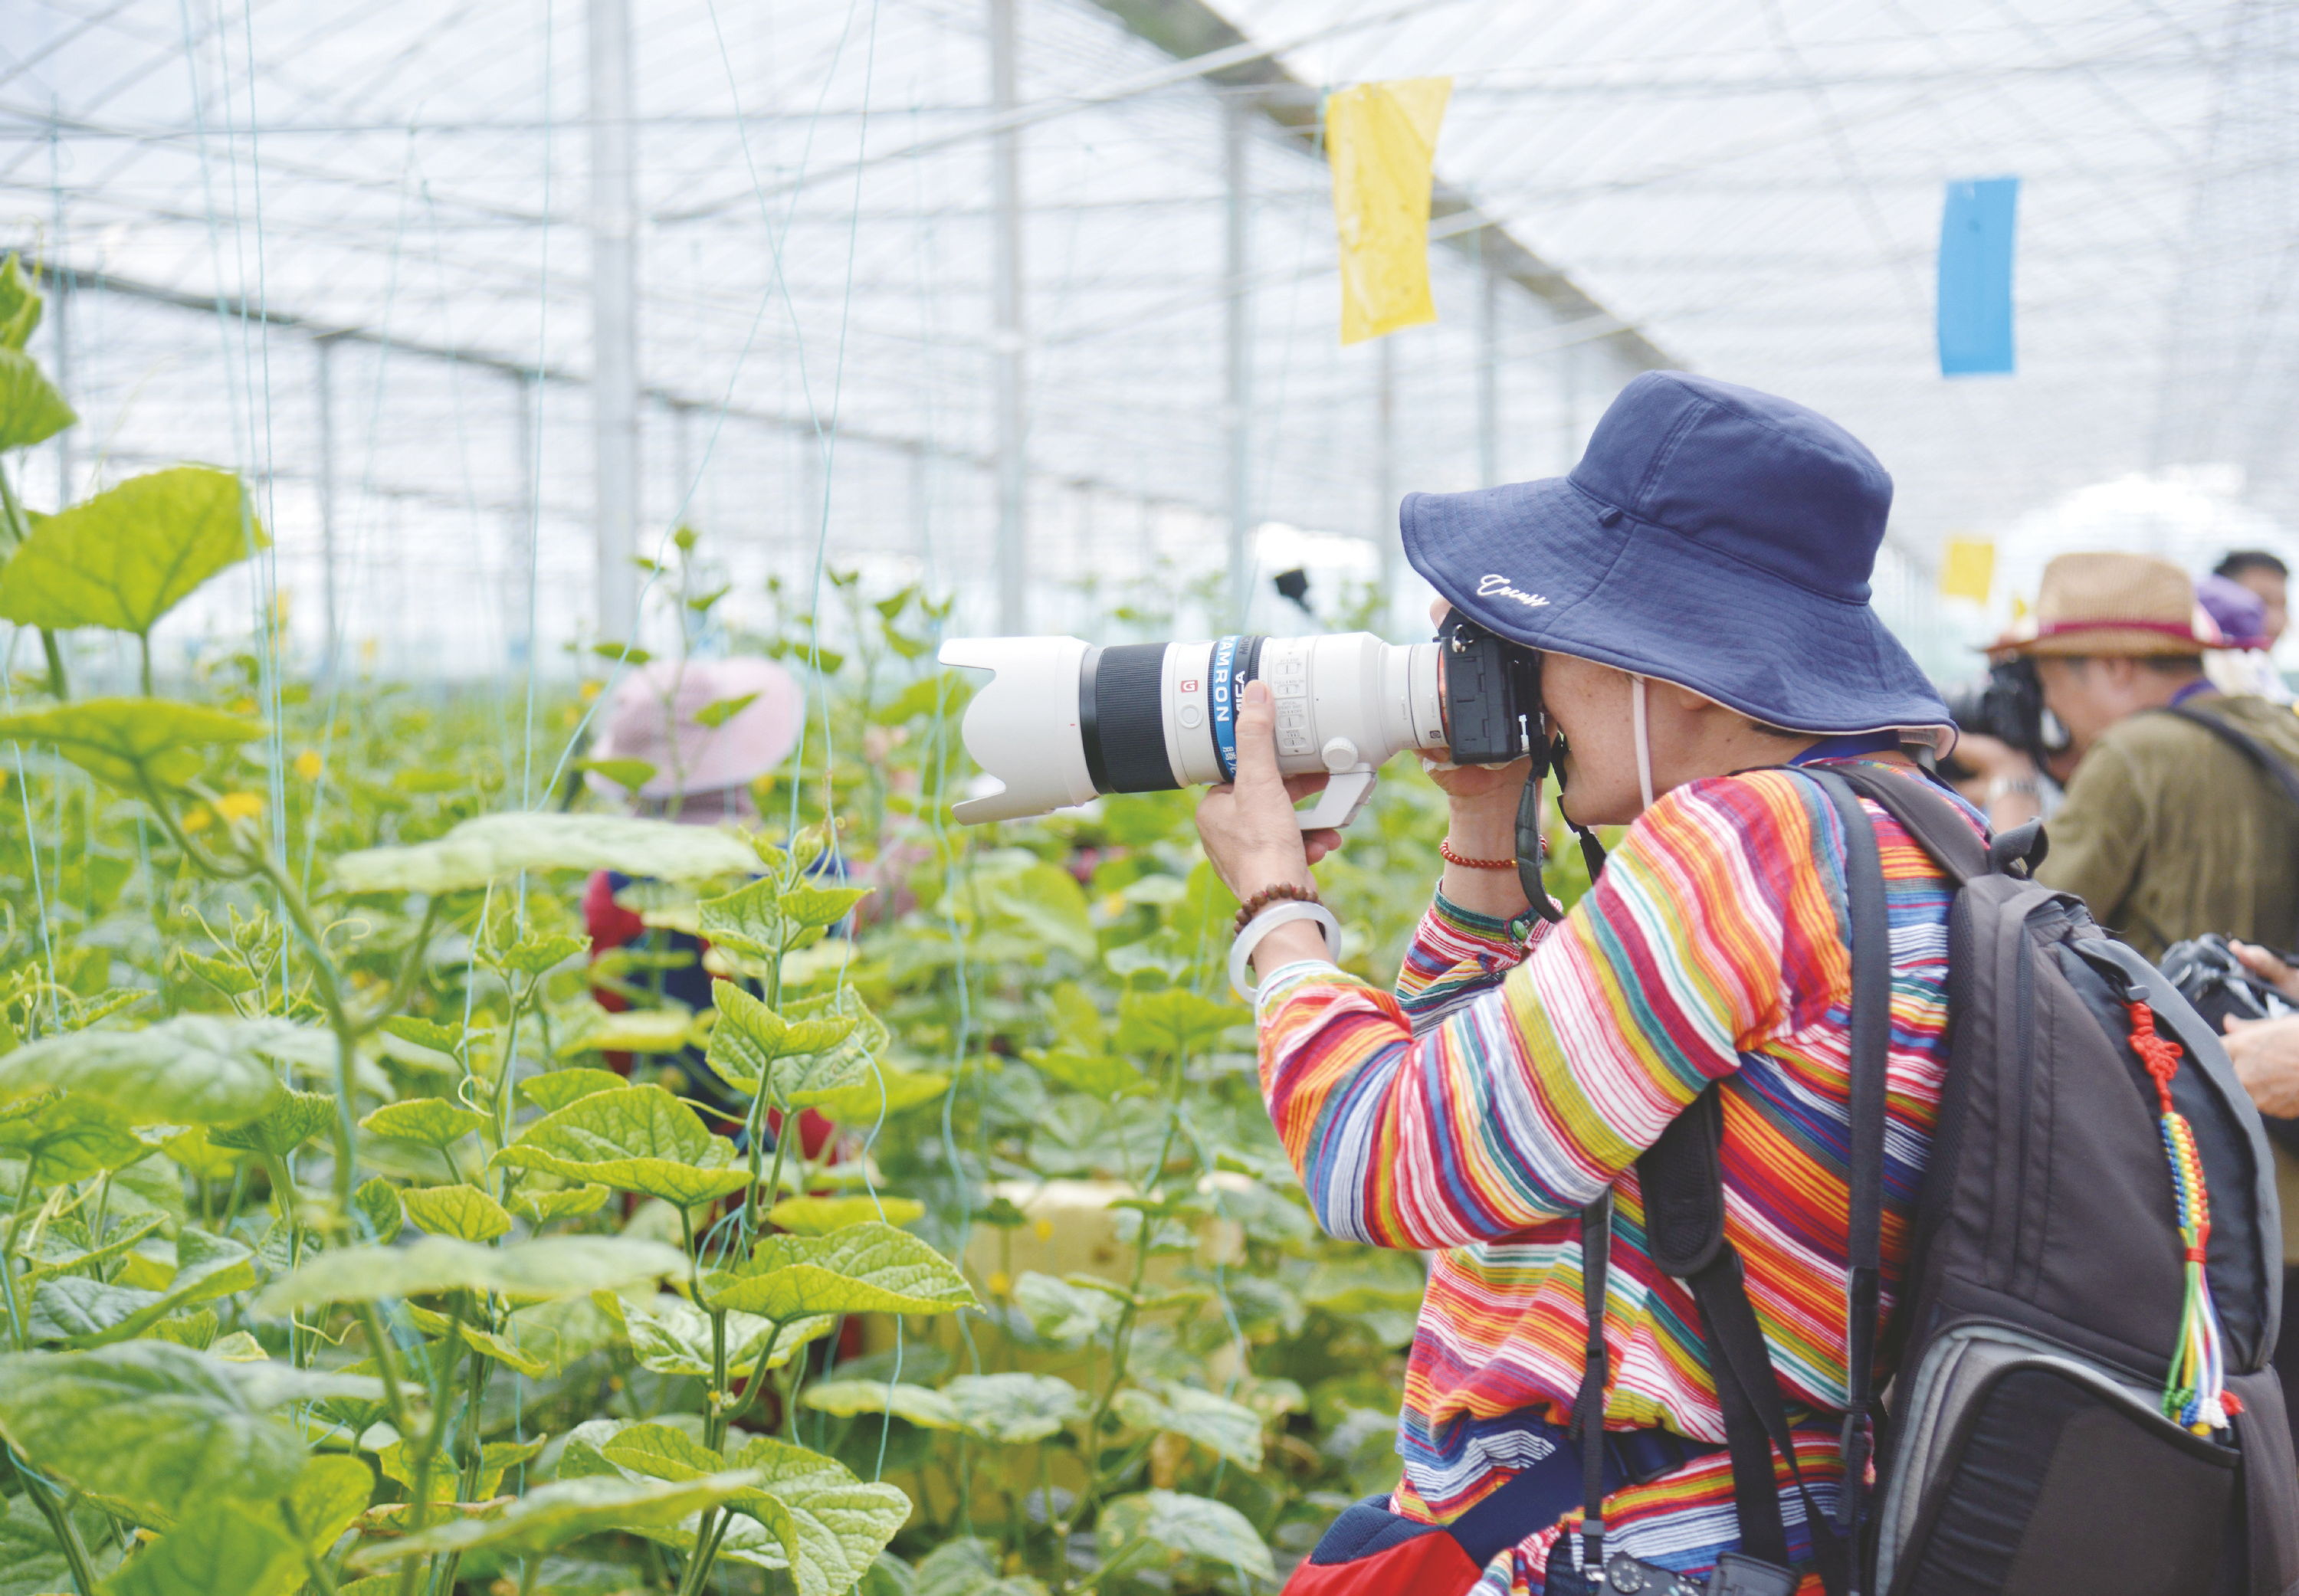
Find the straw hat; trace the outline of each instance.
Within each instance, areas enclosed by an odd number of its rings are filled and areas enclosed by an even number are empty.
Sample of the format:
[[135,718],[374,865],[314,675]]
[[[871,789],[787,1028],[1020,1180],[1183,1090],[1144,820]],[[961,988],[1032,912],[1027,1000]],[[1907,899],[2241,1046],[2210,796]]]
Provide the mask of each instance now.
[[2151,555],[2103,551],[2061,555],[2046,566],[2035,611],[1988,648],[1989,653],[2068,657],[2193,655],[2226,646],[2216,625],[2198,604],[2194,583],[2176,564]]
[[[678,794],[692,797],[740,787],[779,765],[794,747],[804,710],[803,691],[790,673],[771,660],[733,658],[702,662],[655,661],[634,672],[620,684],[602,715],[603,729],[591,753],[598,760],[638,760],[655,768],[635,797],[656,801]],[[715,727],[701,724],[697,713],[716,703],[748,697],[751,700]],[[605,797],[627,797],[626,790],[594,769],[587,773],[590,787]]]

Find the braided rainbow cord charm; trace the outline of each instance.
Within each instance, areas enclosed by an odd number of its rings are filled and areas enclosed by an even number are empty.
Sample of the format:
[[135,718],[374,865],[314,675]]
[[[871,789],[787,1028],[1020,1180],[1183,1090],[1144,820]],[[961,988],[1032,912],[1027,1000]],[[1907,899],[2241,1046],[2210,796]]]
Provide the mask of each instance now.
[[2131,1021],[2130,1042],[2156,1087],[2160,1109],[2159,1130],[2170,1168],[2179,1230],[2184,1246],[2186,1287],[2179,1343],[2162,1398],[2163,1412],[2195,1433],[2206,1435],[2228,1425],[2220,1329],[2210,1294],[2205,1262],[2210,1230],[2208,1198],[2201,1158],[2188,1121],[2175,1107],[2170,1085],[2183,1055],[2179,1044],[2155,1033],[2152,1009],[2143,1001],[2126,1004]]

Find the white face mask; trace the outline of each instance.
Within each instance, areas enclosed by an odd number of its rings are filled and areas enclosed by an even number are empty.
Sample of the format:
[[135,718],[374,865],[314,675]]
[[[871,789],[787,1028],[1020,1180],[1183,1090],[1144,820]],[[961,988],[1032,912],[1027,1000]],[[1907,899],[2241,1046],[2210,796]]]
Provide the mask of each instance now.
[[1647,727],[1646,678],[1640,674],[1631,674],[1632,692],[1632,725],[1640,799],[1643,809],[1649,810],[1655,799]]

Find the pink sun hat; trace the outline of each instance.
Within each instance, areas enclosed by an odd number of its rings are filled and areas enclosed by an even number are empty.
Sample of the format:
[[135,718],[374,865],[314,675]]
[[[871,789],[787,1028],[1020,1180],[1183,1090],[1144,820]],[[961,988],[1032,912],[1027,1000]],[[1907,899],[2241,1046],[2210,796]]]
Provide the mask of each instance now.
[[[605,797],[657,800],[719,792],[743,787],[781,765],[796,744],[805,713],[804,691],[787,670],[768,659],[743,657],[706,661],[654,661],[635,671],[618,687],[602,714],[603,730],[588,755],[593,761],[640,760],[655,771],[635,795],[595,769],[585,773],[591,790]],[[702,724],[696,715],[713,704],[746,698],[751,700],[715,727]]]

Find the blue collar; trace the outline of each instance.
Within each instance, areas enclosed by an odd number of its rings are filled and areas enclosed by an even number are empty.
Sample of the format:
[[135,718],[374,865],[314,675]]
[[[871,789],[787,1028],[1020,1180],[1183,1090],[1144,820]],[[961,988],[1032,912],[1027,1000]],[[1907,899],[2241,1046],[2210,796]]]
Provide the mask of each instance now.
[[1901,745],[1897,730],[1883,730],[1866,733],[1848,734],[1824,738],[1789,761],[1792,767],[1822,761],[1851,758],[1868,754],[1896,750]]
[[2189,683],[2179,690],[2169,702],[2168,707],[2178,707],[2195,698],[2217,690],[2214,685],[2207,677]]

